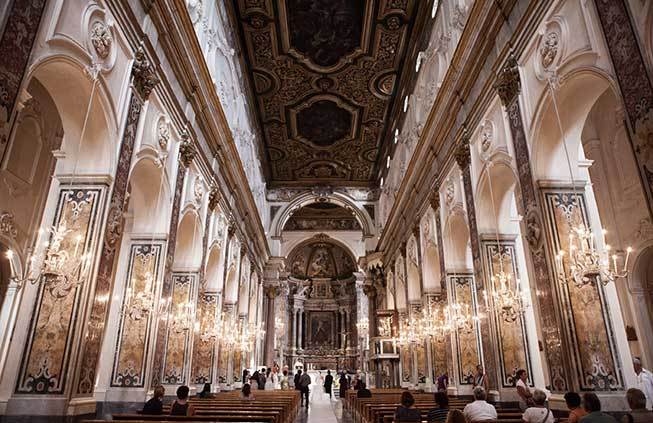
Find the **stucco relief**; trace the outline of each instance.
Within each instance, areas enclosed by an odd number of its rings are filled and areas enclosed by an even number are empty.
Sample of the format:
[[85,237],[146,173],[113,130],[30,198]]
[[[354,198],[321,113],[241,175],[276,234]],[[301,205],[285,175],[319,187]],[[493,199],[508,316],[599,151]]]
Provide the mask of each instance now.
[[96,54],[100,59],[104,60],[108,58],[111,52],[113,42],[113,38],[110,29],[104,21],[100,20],[95,20],[91,25],[89,34],[89,38]]

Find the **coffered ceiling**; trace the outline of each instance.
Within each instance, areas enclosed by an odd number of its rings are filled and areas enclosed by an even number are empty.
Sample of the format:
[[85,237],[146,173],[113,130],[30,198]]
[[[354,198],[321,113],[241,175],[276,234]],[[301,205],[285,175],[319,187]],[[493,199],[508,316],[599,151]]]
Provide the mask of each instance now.
[[417,23],[429,16],[423,9],[431,1],[407,0],[234,0],[233,14],[238,23],[246,68],[252,83],[254,99],[263,136],[269,186],[349,185],[362,186],[375,185],[380,159],[379,154],[384,141],[391,138],[389,128],[401,112],[400,101],[395,93],[402,91],[402,70],[415,67],[407,59],[411,46],[420,38],[411,32],[420,27]]

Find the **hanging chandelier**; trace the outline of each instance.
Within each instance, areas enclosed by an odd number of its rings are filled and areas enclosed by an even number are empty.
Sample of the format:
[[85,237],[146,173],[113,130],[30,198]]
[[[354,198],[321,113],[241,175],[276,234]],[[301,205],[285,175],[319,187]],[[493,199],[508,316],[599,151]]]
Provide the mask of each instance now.
[[400,322],[399,331],[399,337],[395,339],[395,343],[403,347],[409,346],[420,342],[423,338],[422,323],[420,318],[411,317],[407,318]]
[[446,309],[440,306],[435,307],[435,308],[430,305],[427,309],[423,310],[422,323],[422,329],[424,337],[429,337],[438,340],[444,340],[445,335],[451,331],[451,324],[447,318]]
[[50,240],[42,243],[44,252],[41,259],[30,252],[20,272],[14,265],[14,250],[7,250],[6,256],[10,264],[12,279],[20,289],[26,282],[33,284],[42,281],[50,284],[52,292],[59,291],[65,293],[85,282],[91,262],[91,255],[81,252],[80,247],[83,238],[81,234],[74,236],[75,246],[72,253],[66,248],[61,247],[68,239],[71,232],[66,221],[62,220],[58,226],[47,229],[38,229],[37,246],[41,244],[41,239],[44,233],[50,233]]
[[[155,304],[154,294],[152,291],[152,287],[154,283],[154,278],[151,272],[147,272],[145,275],[145,288],[135,293],[131,286],[127,290],[123,313],[133,320],[137,321],[142,319],[153,313]],[[161,314],[167,311],[168,299],[162,298],[159,306]]]
[[460,332],[469,334],[473,332],[475,328],[475,324],[478,320],[478,317],[474,315],[469,305],[465,304],[453,303],[445,308],[445,320],[450,328],[458,330]]
[[[633,250],[631,246],[627,247],[623,266],[618,265],[619,255],[615,254],[610,255],[611,247],[607,244],[601,249],[607,230],[601,229],[600,244],[594,232],[588,225],[583,217],[581,224],[573,225],[571,213],[567,213],[569,227],[568,250],[560,249],[555,257],[557,278],[561,283],[566,285],[571,284],[578,288],[600,281],[604,286],[621,278],[627,278],[629,257]],[[572,187],[571,199],[573,210],[574,201],[582,214],[580,194],[576,193],[576,187],[569,153],[555,93],[556,89],[559,85],[559,81],[556,71],[551,71],[548,77],[548,84],[565,154]]]
[[174,331],[178,333],[189,331],[193,327],[194,323],[194,308],[192,302],[189,301],[176,305],[175,310],[171,317],[171,326]]

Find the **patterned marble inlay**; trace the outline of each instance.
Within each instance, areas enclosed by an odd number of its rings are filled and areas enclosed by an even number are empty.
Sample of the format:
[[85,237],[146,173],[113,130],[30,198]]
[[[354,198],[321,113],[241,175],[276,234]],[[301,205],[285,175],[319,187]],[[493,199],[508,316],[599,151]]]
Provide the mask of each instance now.
[[[16,388],[16,394],[63,394],[69,374],[69,363],[78,323],[79,303],[82,289],[74,284],[60,282],[55,279],[43,278],[40,282],[28,339],[26,343]],[[72,257],[87,253],[93,255],[94,233],[102,203],[103,188],[73,188],[68,186],[60,190],[56,215],[53,222],[54,227],[66,226],[67,230],[60,244],[60,251],[66,252]]]
[[131,245],[128,268],[121,310],[120,327],[116,346],[111,386],[116,387],[140,387],[144,386],[151,326],[153,318],[152,313],[144,313],[140,310],[134,308],[135,303],[128,299],[136,297],[139,293],[154,296],[159,278],[159,263],[162,245],[158,244],[137,242]]
[[424,343],[418,343],[415,347],[416,360],[417,368],[417,373],[418,383],[425,383],[428,376],[426,348]]
[[[603,286],[599,281],[595,280],[579,288],[573,284],[558,285],[562,299],[571,337],[572,355],[576,364],[575,368],[580,384],[581,390],[598,391],[617,390],[623,387],[621,374],[619,369],[612,325],[608,310]],[[547,216],[550,238],[555,249],[569,251],[569,234],[573,227],[583,224],[589,225],[584,194],[581,189],[576,190],[547,188],[543,190],[544,203]]]
[[210,383],[213,377],[213,367],[215,344],[215,338],[210,335],[215,335],[215,327],[217,319],[217,308],[218,294],[210,293],[201,294],[198,304],[198,312],[199,330],[195,333],[195,337],[193,347],[193,352],[191,372],[191,383],[197,384]]
[[400,347],[400,355],[402,378],[402,382],[411,383],[412,381],[412,373],[413,351],[408,347]]
[[[177,385],[186,383],[186,368],[187,358],[190,352],[190,332],[195,329],[192,324],[190,327],[182,327],[186,322],[180,322],[172,321],[168,328],[164,365],[163,384]],[[185,308],[194,298],[194,292],[197,276],[196,274],[174,273],[172,277],[173,284],[173,288],[171,304],[171,311],[173,315],[177,312],[185,313],[189,311]]]
[[[471,327],[459,328],[455,331],[456,344],[456,350],[458,357],[458,377],[461,384],[471,384],[476,370],[476,366],[481,363],[480,352],[480,342],[476,323],[470,323]],[[452,300],[463,307],[468,306],[474,316],[475,314],[476,303],[475,290],[476,290],[473,275],[461,275],[457,274],[448,276],[451,286]]]
[[[503,314],[495,306],[493,314],[498,333],[499,361],[502,386],[506,388],[515,386],[517,370],[524,368],[532,375],[530,357],[528,353],[527,338],[523,314],[517,315],[510,313]],[[511,290],[518,290],[517,283],[519,276],[517,264],[514,260],[515,256],[515,245],[513,240],[499,240],[501,256],[499,254],[496,240],[486,240],[482,243],[485,262],[486,275],[494,275],[502,271],[511,275],[510,285]],[[493,291],[498,288],[493,285],[489,288]]]

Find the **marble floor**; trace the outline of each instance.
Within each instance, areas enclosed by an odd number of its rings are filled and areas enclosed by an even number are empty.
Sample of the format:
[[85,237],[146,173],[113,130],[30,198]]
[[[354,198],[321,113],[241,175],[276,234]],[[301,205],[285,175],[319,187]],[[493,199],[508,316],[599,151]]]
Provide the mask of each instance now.
[[327,395],[320,393],[311,393],[309,405],[308,409],[302,408],[297,418],[295,423],[353,423],[353,420],[349,414],[343,410],[342,401],[335,397],[331,401]]

